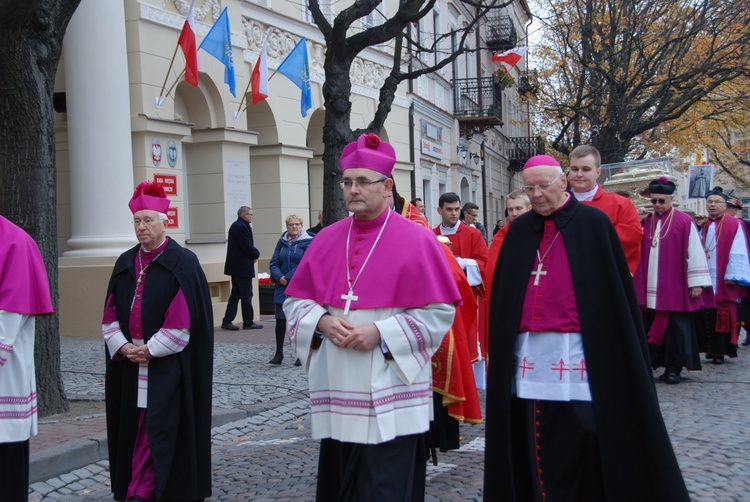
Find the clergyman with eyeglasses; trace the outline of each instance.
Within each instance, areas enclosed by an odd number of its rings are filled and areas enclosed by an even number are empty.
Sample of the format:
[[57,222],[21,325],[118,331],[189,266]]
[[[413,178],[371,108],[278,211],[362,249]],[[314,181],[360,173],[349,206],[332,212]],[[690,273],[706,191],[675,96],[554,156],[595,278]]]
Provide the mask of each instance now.
[[317,500],[358,501],[423,500],[427,465],[424,432],[428,430],[432,398],[431,359],[451,326],[460,295],[439,243],[431,232],[389,209],[388,200],[394,182],[390,177],[396,161],[394,148],[374,134],[364,134],[344,148],[340,159],[345,203],[352,216],[331,224],[312,240],[285,292],[289,296],[284,305],[290,342],[309,377],[313,438],[321,440],[318,469]]
[[160,184],[145,181],[138,185],[129,203],[139,244],[122,254],[116,262],[107,290],[102,326],[106,349],[105,393],[111,488],[116,501],[201,500],[211,495],[211,420],[213,353],[213,319],[211,298],[206,278],[195,254],[166,235],[169,200]]
[[701,229],[701,237],[712,282],[712,288],[704,288],[701,298],[703,306],[697,317],[696,326],[700,348],[714,364],[723,364],[726,356],[734,359],[737,355],[739,330],[737,308],[737,301],[748,296],[747,288],[750,284],[750,252],[748,234],[745,226],[741,220],[727,213],[727,196],[721,187],[715,187],[706,194],[706,205],[708,216]]
[[490,308],[490,347],[487,407],[484,500],[656,500],[685,501],[690,500],[662,418],[654,386],[643,325],[625,254],[610,219],[597,209],[582,204],[566,190],[567,180],[558,162],[551,156],[539,155],[527,160],[522,173],[525,193],[529,194],[532,210],[519,216],[511,225],[503,243],[494,278]]
[[665,176],[650,182],[647,190],[641,194],[650,199],[653,207],[653,213],[649,213],[642,222],[644,231],[640,264],[634,277],[634,282],[647,333],[653,368],[665,367],[664,372],[658,380],[671,384],[678,384],[682,379],[681,370],[685,368],[691,371],[701,370],[700,353],[692,316],[701,308],[700,298],[703,288],[712,286],[706,258],[696,226],[690,216],[672,206],[673,194],[677,186]]

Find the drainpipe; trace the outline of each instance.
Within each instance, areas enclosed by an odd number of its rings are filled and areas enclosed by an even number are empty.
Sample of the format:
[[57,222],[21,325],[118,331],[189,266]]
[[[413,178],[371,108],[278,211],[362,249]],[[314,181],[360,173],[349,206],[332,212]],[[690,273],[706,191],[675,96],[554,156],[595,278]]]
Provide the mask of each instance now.
[[[409,122],[409,160],[412,165],[412,169],[410,176],[411,199],[416,197],[416,172],[415,143],[414,130],[415,126],[414,119],[413,80],[409,78],[408,83],[408,92],[411,99],[408,118]],[[412,72],[412,66],[411,57],[412,49],[410,45],[407,53],[409,57],[408,72]],[[407,23],[407,35],[409,40],[411,40],[411,23]],[[423,200],[425,197],[423,193]]]

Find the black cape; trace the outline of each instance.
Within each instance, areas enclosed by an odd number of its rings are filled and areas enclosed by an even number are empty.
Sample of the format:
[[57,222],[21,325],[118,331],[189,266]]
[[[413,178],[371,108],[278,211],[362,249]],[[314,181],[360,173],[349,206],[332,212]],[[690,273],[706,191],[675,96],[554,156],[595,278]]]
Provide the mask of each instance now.
[[[213,356],[213,323],[212,304],[206,278],[195,254],[170,239],[164,252],[150,264],[143,292],[143,334],[146,342],[161,328],[168,307],[179,290],[183,291],[190,313],[190,341],[181,353],[150,360],[147,411],[147,428],[155,474],[157,500],[198,500],[211,496],[211,423]],[[112,360],[107,350],[105,384],[108,444],[112,489],[115,500],[125,500],[127,488],[130,482],[132,455],[140,412],[136,405],[138,365],[125,359]],[[122,254],[117,260],[108,286],[107,297],[114,295],[120,327],[128,340],[132,341],[128,328],[130,309],[135,287],[134,259],[139,245]]]
[[[602,476],[607,500],[638,501],[688,501],[689,497],[661,415],[649,362],[648,348],[641,317],[626,259],[613,225],[603,211],[580,204],[571,194],[567,203],[552,216],[564,239],[569,261],[578,309],[600,451]],[[514,370],[514,353],[526,288],[544,230],[544,217],[532,211],[519,217],[511,227],[504,241],[494,278],[490,317],[490,348],[486,422],[486,443],[484,499],[488,501],[507,500],[525,501],[529,489],[520,484],[521,477],[513,470],[528,468],[514,460],[527,457],[526,453],[514,455],[510,421],[519,419],[511,412],[511,383]]]

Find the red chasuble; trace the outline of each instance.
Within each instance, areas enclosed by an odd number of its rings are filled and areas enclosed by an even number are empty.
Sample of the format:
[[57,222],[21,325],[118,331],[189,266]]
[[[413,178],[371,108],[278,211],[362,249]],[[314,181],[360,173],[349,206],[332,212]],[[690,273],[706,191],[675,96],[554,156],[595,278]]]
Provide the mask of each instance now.
[[626,255],[631,276],[635,274],[640,259],[643,230],[634,204],[629,199],[613,193],[607,192],[599,185],[593,199],[588,201],[581,201],[582,203],[596,208],[607,214],[614,226]]

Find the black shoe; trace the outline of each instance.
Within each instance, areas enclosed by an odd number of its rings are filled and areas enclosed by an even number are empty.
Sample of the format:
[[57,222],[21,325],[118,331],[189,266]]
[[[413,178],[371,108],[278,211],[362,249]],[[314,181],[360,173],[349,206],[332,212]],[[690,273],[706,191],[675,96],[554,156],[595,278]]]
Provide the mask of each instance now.
[[298,367],[302,365],[300,360],[298,357],[293,365]]
[[283,355],[278,353],[269,361],[269,364],[278,365],[279,365],[282,363],[283,359]]
[[678,373],[672,372],[668,372],[670,373],[666,373],[666,376],[664,380],[667,384],[677,384],[681,381],[681,377]]
[[725,363],[725,360],[723,356],[719,357],[713,357],[712,360],[713,364],[720,365]]
[[249,325],[243,325],[243,329],[261,329],[264,327],[260,324],[256,323],[253,323]]
[[229,323],[225,323],[221,325],[222,330],[223,329],[232,331],[239,330],[239,327],[233,324]]

